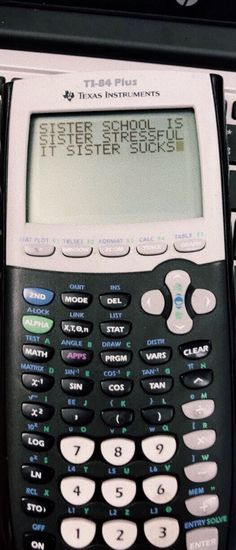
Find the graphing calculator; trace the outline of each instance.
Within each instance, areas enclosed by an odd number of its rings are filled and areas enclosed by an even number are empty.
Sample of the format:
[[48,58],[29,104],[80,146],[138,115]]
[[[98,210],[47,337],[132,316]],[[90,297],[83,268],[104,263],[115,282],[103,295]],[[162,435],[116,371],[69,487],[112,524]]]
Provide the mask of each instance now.
[[6,119],[5,144],[3,148],[5,212],[4,301],[3,332],[10,520],[14,550],[67,550],[74,549],[105,550],[150,550],[167,548],[173,550],[236,550],[233,532],[234,487],[233,312],[232,273],[227,202],[227,163],[224,140],[224,106],[221,78],[209,74],[165,70],[115,71],[17,79],[4,87],[3,108]]

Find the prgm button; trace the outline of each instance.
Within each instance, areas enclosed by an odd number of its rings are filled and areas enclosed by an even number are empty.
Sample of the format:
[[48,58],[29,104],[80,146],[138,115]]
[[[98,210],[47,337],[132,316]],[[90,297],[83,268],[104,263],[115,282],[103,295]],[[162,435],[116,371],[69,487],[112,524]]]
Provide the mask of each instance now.
[[34,287],[27,287],[29,288],[24,288],[23,293],[24,300],[28,303],[32,305],[43,306],[50,304],[53,300],[55,296],[55,294],[53,291],[42,288]]
[[47,534],[26,533],[23,537],[24,550],[54,550],[56,541],[55,537],[49,534],[48,534]]
[[192,341],[185,344],[183,344],[179,345],[179,350],[182,356],[188,360],[202,359],[203,358],[209,355],[212,350],[212,345],[210,341],[208,340],[195,340],[197,341]]
[[120,367],[125,366],[127,366],[130,362],[132,358],[132,353],[131,351],[121,350],[118,351],[114,350],[115,351],[108,350],[100,353],[102,361],[105,365],[113,367],[114,366]]
[[105,308],[115,310],[123,309],[125,308],[129,305],[130,301],[131,298],[129,294],[125,293],[111,293],[109,294],[103,294],[99,297],[101,305]]

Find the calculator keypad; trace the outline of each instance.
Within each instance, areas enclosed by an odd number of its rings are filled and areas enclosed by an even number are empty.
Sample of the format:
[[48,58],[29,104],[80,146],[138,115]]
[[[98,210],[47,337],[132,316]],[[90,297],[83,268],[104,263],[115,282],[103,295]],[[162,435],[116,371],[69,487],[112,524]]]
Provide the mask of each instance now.
[[22,512],[27,520],[23,531],[24,550],[42,544],[44,549],[83,548],[99,546],[116,550],[164,548],[191,550],[208,538],[211,528],[214,535],[221,527],[207,527],[202,518],[227,517],[221,502],[222,468],[215,449],[218,444],[216,415],[217,391],[222,391],[222,383],[217,390],[219,351],[209,319],[217,320],[217,285],[206,269],[206,278],[211,289],[206,288],[199,274],[203,268],[180,260],[159,268],[156,274],[143,273],[138,283],[128,281],[132,275],[98,275],[94,292],[92,275],[76,275],[57,274],[60,284],[53,286],[53,274],[48,274],[45,285],[39,272],[34,285],[27,279],[20,287],[19,295],[23,296],[19,311],[22,328],[19,337],[19,392],[22,408],[18,410],[20,438],[18,452],[23,456],[20,471],[16,472],[17,483],[21,486],[19,517]]

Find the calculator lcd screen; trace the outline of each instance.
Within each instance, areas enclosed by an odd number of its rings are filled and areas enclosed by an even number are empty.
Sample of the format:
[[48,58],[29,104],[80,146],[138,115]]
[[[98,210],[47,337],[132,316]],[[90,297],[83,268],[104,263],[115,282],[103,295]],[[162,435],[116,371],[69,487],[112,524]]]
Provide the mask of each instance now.
[[195,117],[193,109],[163,110],[135,111],[35,115],[31,117],[28,152],[26,221],[30,223],[91,225],[98,224],[120,224],[152,222],[197,218],[203,216],[200,163]]

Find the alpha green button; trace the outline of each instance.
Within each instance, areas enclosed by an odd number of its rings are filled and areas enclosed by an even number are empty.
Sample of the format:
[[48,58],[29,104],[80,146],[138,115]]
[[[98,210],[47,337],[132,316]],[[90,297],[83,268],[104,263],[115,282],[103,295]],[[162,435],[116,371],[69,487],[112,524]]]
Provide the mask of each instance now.
[[37,334],[45,334],[47,333],[53,328],[54,322],[53,320],[45,317],[34,315],[25,315],[24,317],[23,315],[22,323],[25,330],[32,333]]

